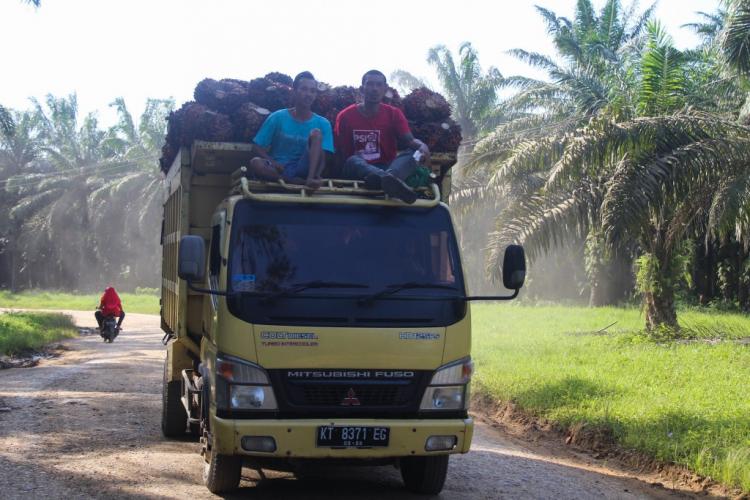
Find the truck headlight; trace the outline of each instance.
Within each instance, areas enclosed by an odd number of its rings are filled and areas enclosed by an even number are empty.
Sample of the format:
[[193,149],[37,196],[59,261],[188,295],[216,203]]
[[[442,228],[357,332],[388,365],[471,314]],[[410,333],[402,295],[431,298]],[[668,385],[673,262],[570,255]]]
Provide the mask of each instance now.
[[277,406],[272,388],[267,386],[230,385],[230,404],[232,409],[276,409]]
[[420,410],[434,411],[445,410],[455,410],[468,409],[469,384],[473,370],[473,362],[467,357],[439,368],[433,376],[429,385],[426,389],[420,405]]
[[216,405],[221,409],[244,410],[278,410],[278,405],[266,371],[261,367],[252,363],[229,356],[218,356],[216,363]]

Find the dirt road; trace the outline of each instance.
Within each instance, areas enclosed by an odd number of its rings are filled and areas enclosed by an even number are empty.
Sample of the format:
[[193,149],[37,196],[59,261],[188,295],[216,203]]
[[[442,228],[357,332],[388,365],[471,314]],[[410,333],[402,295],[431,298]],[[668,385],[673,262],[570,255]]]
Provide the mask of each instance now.
[[[164,346],[157,316],[128,314],[123,332],[112,345],[103,343],[97,334],[65,342],[69,349],[61,358],[44,361],[35,368],[0,370],[0,498],[214,498],[201,483],[202,462],[196,442],[164,440],[160,432],[161,378]],[[471,454],[452,457],[447,484],[439,499],[552,498],[674,498],[678,495],[632,478],[620,477],[612,471],[586,463],[586,459],[566,453],[551,455],[520,441],[505,436],[481,422],[476,430]],[[266,471],[262,474],[246,468],[237,498],[328,498],[391,499],[422,498],[404,492],[398,471],[392,467],[344,468],[320,466],[298,478],[291,474]],[[94,327],[92,313],[71,312],[80,326]]]

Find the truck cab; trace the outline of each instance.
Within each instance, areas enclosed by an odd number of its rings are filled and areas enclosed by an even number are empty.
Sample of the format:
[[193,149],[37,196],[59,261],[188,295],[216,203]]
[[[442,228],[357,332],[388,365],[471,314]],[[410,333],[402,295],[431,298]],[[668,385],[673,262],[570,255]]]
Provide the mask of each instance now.
[[[474,424],[467,412],[472,371],[470,302],[462,273],[459,249],[448,206],[441,201],[437,185],[424,190],[415,205],[407,205],[361,187],[357,181],[330,180],[314,194],[299,186],[256,182],[246,177],[241,165],[249,153],[239,145],[199,144],[176,159],[171,179],[182,187],[169,190],[183,200],[165,206],[165,261],[162,314],[167,350],[165,365],[162,430],[170,438],[191,432],[199,438],[205,462],[204,481],[211,492],[226,492],[238,486],[242,466],[296,467],[308,460],[327,460],[366,464],[392,463],[400,468],[407,489],[422,493],[438,493],[444,485],[450,454],[469,452]],[[523,282],[523,253],[504,270],[516,291]]]

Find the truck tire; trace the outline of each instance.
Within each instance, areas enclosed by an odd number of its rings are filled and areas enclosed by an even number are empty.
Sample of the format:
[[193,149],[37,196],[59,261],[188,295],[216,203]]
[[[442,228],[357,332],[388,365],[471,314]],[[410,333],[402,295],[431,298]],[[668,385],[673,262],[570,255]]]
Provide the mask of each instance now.
[[435,456],[407,457],[401,459],[401,472],[402,478],[407,489],[413,492],[421,494],[429,494],[434,495],[440,493],[444,485],[447,473],[449,460],[449,455],[437,455]]
[[182,382],[179,380],[170,382],[167,378],[167,365],[165,360],[163,381],[162,422],[161,421],[162,432],[165,437],[172,438],[180,437],[185,435],[187,426],[187,414],[181,401],[182,391]]
[[209,461],[204,465],[203,479],[204,483],[209,491],[215,494],[227,493],[237,488],[241,479],[242,463],[242,458],[235,456],[218,454],[212,449],[209,453]]

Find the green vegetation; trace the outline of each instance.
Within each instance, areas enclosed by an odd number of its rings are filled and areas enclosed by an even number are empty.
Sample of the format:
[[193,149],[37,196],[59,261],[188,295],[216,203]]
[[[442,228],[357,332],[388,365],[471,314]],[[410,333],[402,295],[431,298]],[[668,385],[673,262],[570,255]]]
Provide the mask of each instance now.
[[143,113],[138,120],[132,116],[123,98],[116,98],[110,105],[117,113],[118,123],[106,129],[101,127],[94,112],[81,117],[76,94],[63,97],[48,95],[42,103],[32,98],[33,109],[21,111],[4,108],[0,114],[0,226],[0,286],[15,291],[38,288],[58,288],[73,289],[117,283],[119,287],[154,286],[159,283],[158,266],[161,255],[158,236],[163,190],[158,160],[165,133],[166,119],[174,104],[171,100],[148,99]]
[[[15,294],[5,291],[0,291],[0,307],[5,308],[89,310],[94,311],[98,305],[102,294],[76,294],[57,292],[42,292],[34,291]],[[119,294],[121,298],[126,313],[159,314],[159,296],[154,293],[148,293],[150,289],[138,289],[135,294],[127,293]]]
[[750,318],[737,314],[680,311],[679,318],[683,328],[693,340],[654,341],[642,331],[643,317],[639,309],[505,306],[480,305],[474,308],[475,343],[473,347],[477,369],[475,389],[500,401],[514,401],[525,411],[567,425],[582,423],[611,429],[619,444],[647,453],[659,459],[685,465],[698,473],[750,492],[750,401],[747,396],[747,382],[750,378],[750,346],[740,340],[750,337]]
[[60,339],[73,337],[77,335],[77,330],[70,316],[54,313],[40,313],[18,312],[14,313],[0,314],[0,354],[14,354],[25,349],[34,349]]
[[[522,75],[504,77],[502,84],[514,90],[497,106],[507,119],[476,142],[462,184],[451,195],[472,207],[495,203],[494,231],[471,222],[488,247],[487,273],[496,276],[507,244],[523,244],[530,258],[537,262],[554,251],[569,249],[578,255],[578,268],[585,264],[586,282],[579,292],[589,291],[591,305],[610,305],[640,296],[647,329],[677,328],[676,303],[684,295],[700,305],[719,300],[750,310],[750,282],[745,278],[748,261],[748,155],[750,151],[748,53],[750,0],[726,0],[715,14],[695,13],[703,21],[689,25],[702,39],[698,46],[681,52],[655,16],[654,5],[639,13],[636,1],[606,0],[598,11],[591,0],[577,0],[573,17],[561,16],[541,6],[536,7],[554,46],[554,55],[541,54],[518,48],[509,53],[547,74],[541,81]],[[637,287],[631,273],[637,260],[639,267]],[[545,287],[543,278],[529,287]],[[679,288],[687,275],[686,290]]]

